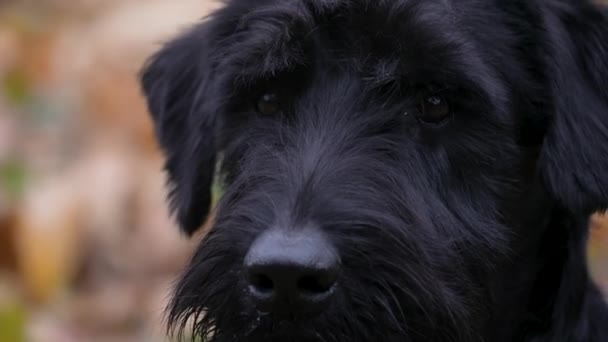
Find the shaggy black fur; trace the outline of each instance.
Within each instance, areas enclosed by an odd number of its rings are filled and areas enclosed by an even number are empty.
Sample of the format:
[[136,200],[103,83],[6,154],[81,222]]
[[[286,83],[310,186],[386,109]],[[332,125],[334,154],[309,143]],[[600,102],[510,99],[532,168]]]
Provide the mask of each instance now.
[[[183,231],[192,235],[208,214],[215,166],[219,160],[226,191],[216,213],[215,222],[177,286],[169,311],[169,324],[179,334],[209,335],[209,341],[421,342],[476,341],[593,342],[608,341],[608,309],[584,264],[588,215],[608,205],[608,17],[586,0],[232,0],[203,22],[171,42],[150,60],[142,73],[142,83],[167,161],[173,207]],[[340,253],[341,271],[335,301],[317,318],[283,320],[257,311],[248,296],[242,273],[243,258],[256,237],[266,229],[298,229],[312,224],[323,232]],[[274,94],[275,100],[256,105],[264,94]]]

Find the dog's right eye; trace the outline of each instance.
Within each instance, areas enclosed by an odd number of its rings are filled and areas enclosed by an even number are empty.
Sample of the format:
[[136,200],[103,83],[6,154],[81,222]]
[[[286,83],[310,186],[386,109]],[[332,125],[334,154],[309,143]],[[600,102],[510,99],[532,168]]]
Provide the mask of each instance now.
[[255,107],[256,111],[260,113],[260,114],[269,115],[275,114],[281,111],[281,107],[279,102],[278,97],[275,93],[266,93],[258,98]]
[[446,98],[441,93],[437,93],[432,95],[424,95],[419,98],[419,104],[418,119],[425,123],[430,124],[438,124],[443,122],[449,117],[451,113],[451,109],[449,104]]

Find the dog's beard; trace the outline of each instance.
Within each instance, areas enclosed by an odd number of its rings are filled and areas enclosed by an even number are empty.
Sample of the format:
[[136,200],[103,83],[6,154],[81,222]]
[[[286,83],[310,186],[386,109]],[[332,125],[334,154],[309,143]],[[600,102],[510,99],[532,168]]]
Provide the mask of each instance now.
[[[501,234],[485,235],[470,232],[507,231],[505,226],[492,219],[471,221],[466,228],[448,207],[435,206],[432,211],[422,207],[423,203],[438,202],[431,199],[404,204],[402,197],[389,192],[375,193],[377,187],[368,186],[361,189],[372,189],[356,198],[341,198],[340,203],[315,216],[329,237],[340,256],[341,266],[337,290],[325,311],[315,318],[281,317],[260,313],[250,299],[242,267],[245,255],[253,242],[269,224],[272,210],[264,207],[264,198],[259,198],[261,192],[233,187],[227,190],[216,217],[216,225],[203,239],[189,267],[178,284],[169,311],[169,326],[180,336],[205,336],[205,342],[309,342],[365,342],[372,341],[395,342],[479,342],[478,334],[487,319],[487,308],[480,303],[488,303],[482,283],[502,254],[500,248],[505,242]],[[370,200],[375,198],[380,205],[383,199],[397,208],[410,208],[409,212],[369,208]],[[412,199],[431,195],[410,190]],[[486,218],[496,217],[491,207],[485,210]],[[408,193],[407,189],[396,193]]]
[[394,341],[478,341],[473,334],[478,317],[474,317],[476,309],[469,304],[478,302],[478,290],[467,280],[446,270],[440,271],[423,264],[418,270],[398,264],[393,260],[408,260],[405,256],[385,255],[375,255],[375,262],[384,265],[382,269],[356,269],[346,270],[340,283],[341,290],[328,309],[316,318],[279,317],[259,312],[248,299],[246,286],[241,279],[238,254],[215,246],[234,246],[218,240],[220,235],[211,233],[201,245],[189,269],[178,284],[173,300],[169,308],[169,324],[173,333],[178,335],[179,339],[186,337],[201,338],[206,342],[258,342],[291,341],[295,342]]

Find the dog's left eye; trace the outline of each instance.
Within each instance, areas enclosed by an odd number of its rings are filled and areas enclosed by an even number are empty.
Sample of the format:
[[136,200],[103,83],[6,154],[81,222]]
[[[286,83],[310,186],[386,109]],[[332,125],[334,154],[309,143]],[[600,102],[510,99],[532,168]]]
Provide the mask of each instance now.
[[419,100],[418,119],[426,123],[437,124],[442,122],[449,117],[451,113],[451,109],[449,103],[445,97],[441,94],[435,94],[428,96],[430,95],[421,96]]
[[267,93],[259,97],[255,106],[256,111],[262,114],[266,115],[270,115],[275,114],[281,111],[280,102],[279,104],[278,96],[274,93]]

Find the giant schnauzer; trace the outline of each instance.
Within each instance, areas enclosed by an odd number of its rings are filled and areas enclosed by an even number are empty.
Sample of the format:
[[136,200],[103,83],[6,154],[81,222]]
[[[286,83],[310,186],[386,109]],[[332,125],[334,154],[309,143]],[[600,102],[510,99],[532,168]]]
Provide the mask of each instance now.
[[608,15],[586,0],[227,0],[226,5],[167,45],[148,61],[142,72],[143,87],[167,161],[172,207],[183,232],[193,234],[209,214],[212,182],[217,174],[225,189],[211,227],[177,285],[168,312],[168,323],[176,337],[194,336],[210,342],[289,342],[459,342],[480,341],[589,342],[608,341],[608,308],[584,264],[589,214],[608,208]]

